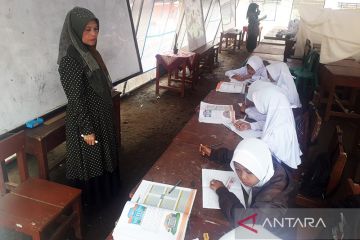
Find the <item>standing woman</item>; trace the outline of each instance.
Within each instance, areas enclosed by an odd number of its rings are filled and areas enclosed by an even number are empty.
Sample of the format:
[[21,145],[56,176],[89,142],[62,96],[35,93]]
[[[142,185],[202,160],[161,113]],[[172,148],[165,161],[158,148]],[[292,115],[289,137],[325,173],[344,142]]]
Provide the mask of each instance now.
[[63,27],[60,40],[58,62],[61,82],[68,101],[66,119],[66,177],[76,186],[83,190],[83,199],[85,203],[94,206],[100,206],[103,201],[108,199],[115,194],[119,183],[118,156],[118,146],[114,121],[111,93],[111,81],[106,67],[96,47],[99,30],[99,21],[91,11],[76,6],[67,15]]
[[267,17],[266,16],[266,15],[259,19],[260,9],[259,11],[259,7],[260,6],[255,3],[250,3],[248,10],[246,14],[246,18],[248,19],[248,36],[246,42],[246,48],[249,52],[253,52],[256,47],[257,43],[257,36],[258,38],[260,32],[259,27],[259,22]]
[[248,51],[249,52],[253,52],[257,45],[257,38],[259,34],[259,21],[260,21],[258,17],[260,13],[258,4],[254,3],[251,3],[248,8],[246,18],[247,16],[248,22],[248,33],[247,31],[248,36],[246,42],[246,47]]

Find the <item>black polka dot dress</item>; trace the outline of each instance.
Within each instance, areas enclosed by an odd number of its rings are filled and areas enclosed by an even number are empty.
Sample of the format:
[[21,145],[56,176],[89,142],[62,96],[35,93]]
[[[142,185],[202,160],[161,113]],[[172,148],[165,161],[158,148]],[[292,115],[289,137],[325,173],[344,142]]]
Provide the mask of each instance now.
[[[67,178],[85,181],[112,173],[117,170],[118,156],[118,146],[115,129],[112,103],[108,101],[96,91],[90,83],[92,80],[86,73],[86,68],[82,62],[68,54],[62,58],[59,67],[60,79],[68,101],[66,117],[66,145],[67,149],[66,162],[66,174]],[[95,133],[98,143],[92,146],[87,144],[80,135],[86,135]],[[111,91],[107,86],[107,91]]]

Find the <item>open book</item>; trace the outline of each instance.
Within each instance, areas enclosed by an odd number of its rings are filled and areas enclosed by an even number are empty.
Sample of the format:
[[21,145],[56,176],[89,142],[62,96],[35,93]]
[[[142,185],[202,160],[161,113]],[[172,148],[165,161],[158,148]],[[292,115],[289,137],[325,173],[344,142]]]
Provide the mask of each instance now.
[[233,122],[235,119],[235,112],[232,105],[222,105],[210,104],[205,102],[201,102],[200,105],[199,118],[199,122],[210,123],[219,124]]
[[114,240],[137,240],[150,239],[165,240],[169,239],[179,240],[184,239],[186,231],[187,224],[195,197],[196,193],[196,190],[187,188],[175,187],[169,194],[169,192],[174,186],[165,184],[157,183],[143,180],[139,186],[132,199],[125,204],[121,215],[113,232],[113,236]]
[[221,81],[217,84],[216,91],[220,92],[231,93],[245,93],[246,84],[248,83],[244,82],[239,82],[241,81],[233,82],[227,82]]
[[[241,131],[237,129],[236,128],[233,123],[224,123],[222,124],[230,130],[234,132],[244,139],[249,138],[261,138],[263,132],[258,130],[251,130],[253,129],[243,130]],[[241,120],[245,122],[247,121],[243,120]]]
[[202,178],[203,200],[203,208],[216,209],[220,209],[218,196],[215,191],[210,188],[210,181],[214,179],[222,181],[229,191],[234,193],[239,199],[244,199],[243,194],[239,178],[237,176],[233,171],[225,171],[209,169],[202,169]]

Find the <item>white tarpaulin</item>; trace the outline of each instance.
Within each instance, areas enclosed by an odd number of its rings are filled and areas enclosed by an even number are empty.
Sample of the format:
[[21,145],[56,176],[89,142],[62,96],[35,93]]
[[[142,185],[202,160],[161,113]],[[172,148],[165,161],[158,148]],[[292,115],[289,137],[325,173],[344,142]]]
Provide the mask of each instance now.
[[295,55],[302,57],[306,38],[308,39],[313,43],[321,43],[320,63],[328,63],[351,57],[352,57],[359,61],[360,57],[360,33],[358,25],[360,21],[360,10],[352,9],[340,10],[326,9],[312,5],[302,5],[299,7],[300,17],[300,22],[296,45]]

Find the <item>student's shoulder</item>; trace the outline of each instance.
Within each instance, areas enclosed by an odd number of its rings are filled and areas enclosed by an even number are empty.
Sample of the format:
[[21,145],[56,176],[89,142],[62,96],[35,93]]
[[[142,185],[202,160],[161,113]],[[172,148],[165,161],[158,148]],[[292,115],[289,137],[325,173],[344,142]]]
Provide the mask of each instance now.
[[286,188],[289,183],[291,179],[291,173],[284,167],[282,163],[278,162],[277,160],[273,158],[274,175],[272,177],[269,182],[271,185],[275,185],[280,188]]

